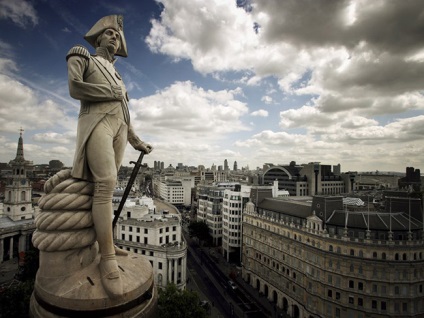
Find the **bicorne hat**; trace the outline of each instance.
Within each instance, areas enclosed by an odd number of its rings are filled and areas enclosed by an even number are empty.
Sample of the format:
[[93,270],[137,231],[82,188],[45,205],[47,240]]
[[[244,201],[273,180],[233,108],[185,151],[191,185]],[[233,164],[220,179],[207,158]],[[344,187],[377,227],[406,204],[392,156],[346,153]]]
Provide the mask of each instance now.
[[97,21],[95,25],[90,29],[84,37],[84,39],[88,42],[95,48],[97,47],[96,41],[99,35],[107,29],[113,29],[117,31],[120,35],[120,47],[115,55],[126,57],[128,56],[127,51],[126,43],[123,31],[123,15],[109,15],[111,16],[106,16]]

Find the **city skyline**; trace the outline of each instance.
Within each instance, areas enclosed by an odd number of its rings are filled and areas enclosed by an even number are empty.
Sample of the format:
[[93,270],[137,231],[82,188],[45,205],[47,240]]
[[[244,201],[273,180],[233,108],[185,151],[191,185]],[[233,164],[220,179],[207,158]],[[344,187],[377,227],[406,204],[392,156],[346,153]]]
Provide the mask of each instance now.
[[[132,122],[138,134],[156,148],[144,161],[152,167],[155,160],[174,165],[180,162],[190,166],[220,166],[227,158],[230,168],[235,160],[240,168],[249,166],[252,170],[268,162],[286,165],[291,161],[302,163],[317,161],[331,165],[341,164],[342,171],[404,171],[407,166],[422,168],[424,109],[421,72],[424,64],[422,8],[419,2],[315,1],[309,3],[271,0],[264,3],[246,0],[232,2],[221,0],[199,2],[185,1],[127,1],[119,6],[116,1],[84,2],[84,9],[73,2],[44,1],[32,2],[23,0],[18,2],[0,1],[0,25],[4,31],[0,37],[0,140],[4,146],[0,156],[0,162],[8,162],[15,157],[19,131],[22,126],[26,158],[39,165],[55,158],[68,166],[72,165],[79,103],[68,95],[65,55],[74,44],[82,44],[93,51],[82,37],[98,19],[108,14],[123,14],[129,57],[117,59],[116,66],[123,77],[129,91]],[[137,158],[137,153],[128,145],[123,165]]]

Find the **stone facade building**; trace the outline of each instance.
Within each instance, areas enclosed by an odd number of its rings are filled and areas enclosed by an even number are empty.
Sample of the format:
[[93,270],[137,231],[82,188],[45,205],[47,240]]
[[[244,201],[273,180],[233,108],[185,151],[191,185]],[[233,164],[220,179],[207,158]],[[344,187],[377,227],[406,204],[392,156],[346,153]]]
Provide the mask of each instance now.
[[246,205],[243,218],[242,278],[261,292],[281,310],[286,312],[293,317],[353,317],[357,318],[374,317],[424,317],[424,248],[422,215],[411,215],[406,206],[389,211],[379,212],[365,208],[361,211],[351,210],[342,204],[342,197],[294,197],[277,199],[255,194],[252,189],[251,201]]
[[143,255],[149,260],[152,265],[153,269],[155,284],[158,288],[164,288],[168,283],[172,282],[180,289],[185,289],[187,276],[186,274],[187,262],[187,247],[182,235],[180,215],[173,211],[168,210],[162,211],[157,211],[156,205],[150,204],[144,200],[142,204],[127,205],[122,213],[123,217],[117,224],[115,241],[118,246],[129,251]]

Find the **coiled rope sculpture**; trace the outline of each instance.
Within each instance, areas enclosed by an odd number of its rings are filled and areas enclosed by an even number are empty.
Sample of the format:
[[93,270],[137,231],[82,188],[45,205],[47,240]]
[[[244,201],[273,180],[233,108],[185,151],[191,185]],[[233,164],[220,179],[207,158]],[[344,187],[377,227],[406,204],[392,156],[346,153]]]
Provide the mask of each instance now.
[[41,212],[35,217],[36,229],[32,239],[33,245],[41,251],[52,252],[83,248],[92,245],[96,240],[96,234],[93,225],[91,210],[92,202],[92,196],[94,189],[94,184],[83,180],[75,179],[71,177],[71,170],[62,170],[46,182],[44,186],[45,195],[40,198],[39,205]]

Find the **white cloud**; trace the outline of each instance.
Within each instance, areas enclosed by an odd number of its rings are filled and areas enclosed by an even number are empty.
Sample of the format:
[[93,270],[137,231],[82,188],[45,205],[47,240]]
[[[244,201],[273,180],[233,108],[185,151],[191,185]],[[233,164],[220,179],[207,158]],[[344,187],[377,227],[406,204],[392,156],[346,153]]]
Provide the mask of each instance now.
[[158,92],[154,95],[142,98],[138,100],[131,100],[131,107],[134,113],[133,117],[133,125],[143,134],[147,134],[156,138],[163,138],[172,136],[173,139],[181,139],[185,140],[188,138],[198,139],[203,138],[208,139],[217,139],[221,138],[228,133],[246,130],[249,128],[241,122],[241,117],[249,112],[246,104],[236,99],[236,96],[242,93],[240,89],[215,91],[209,90],[205,90],[196,86],[191,82],[177,82],[172,85]]
[[63,134],[55,132],[47,132],[43,133],[38,133],[33,135],[33,140],[37,142],[45,143],[64,144],[71,144],[75,142],[76,136],[76,132],[68,132]]
[[255,111],[250,114],[251,116],[260,117],[268,117],[268,111],[262,109],[258,109],[260,110]]
[[24,85],[20,82],[8,76],[0,74],[0,131],[17,131],[21,126],[26,129],[49,128],[55,126],[58,120],[66,117],[60,106],[51,100],[40,100],[34,92],[29,87]]
[[272,97],[271,97],[267,95],[265,97],[264,95],[261,99],[261,101],[262,101],[266,104],[271,104],[273,101]]
[[15,1],[5,0],[0,0],[0,19],[10,19],[19,26],[23,28],[30,24],[34,25],[38,25],[38,16],[32,4],[24,0]]

